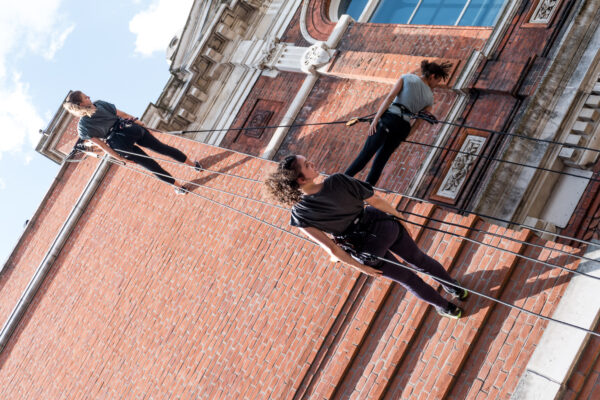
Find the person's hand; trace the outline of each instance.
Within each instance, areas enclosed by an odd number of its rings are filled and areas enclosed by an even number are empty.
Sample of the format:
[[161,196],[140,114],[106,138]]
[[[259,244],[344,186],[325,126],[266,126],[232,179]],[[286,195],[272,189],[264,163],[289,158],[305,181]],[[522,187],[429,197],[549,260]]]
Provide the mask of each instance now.
[[118,161],[124,164],[125,165],[127,165],[129,161],[125,157],[118,155],[111,155],[111,157],[112,157]]
[[426,122],[432,125],[436,124],[439,122],[435,115],[425,111],[421,111],[419,114],[420,117]]
[[369,128],[369,130],[368,135],[371,136],[375,134],[376,132],[379,119],[378,118],[374,118]]
[[360,270],[361,272],[374,277],[378,277],[382,275],[382,271],[376,269],[368,266],[366,265],[361,265]]

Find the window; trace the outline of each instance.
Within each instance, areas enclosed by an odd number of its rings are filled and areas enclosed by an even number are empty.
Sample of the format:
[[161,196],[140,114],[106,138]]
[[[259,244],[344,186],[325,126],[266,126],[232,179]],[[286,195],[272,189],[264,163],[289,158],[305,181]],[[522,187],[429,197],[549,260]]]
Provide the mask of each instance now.
[[344,14],[348,14],[357,21],[378,23],[401,24],[444,25],[475,26],[493,26],[506,0],[331,0],[332,15],[339,17]]

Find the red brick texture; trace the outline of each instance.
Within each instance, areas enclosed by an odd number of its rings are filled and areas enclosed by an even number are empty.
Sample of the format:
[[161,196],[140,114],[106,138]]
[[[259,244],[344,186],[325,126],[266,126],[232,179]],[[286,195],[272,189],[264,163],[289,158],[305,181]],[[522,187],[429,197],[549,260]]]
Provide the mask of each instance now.
[[[292,398],[358,398],[381,399],[412,398],[509,398],[545,326],[540,320],[472,296],[465,306],[467,317],[458,321],[445,320],[398,285],[382,279],[367,278],[346,267],[333,265],[317,246],[194,195],[176,196],[170,187],[157,180],[120,167],[111,167],[67,242],[10,342],[0,355],[0,398],[183,398],[238,399]],[[568,280],[567,275],[508,253],[431,230],[409,225],[409,229],[422,248],[442,263],[466,286],[551,316]],[[63,183],[45,207],[51,215],[32,229],[3,284],[0,294],[4,317],[22,288],[16,270],[30,276],[98,161],[89,159],[68,167]],[[209,172],[198,173],[182,166],[164,165],[177,176],[205,185],[195,192],[293,232],[287,211],[208,190],[209,186],[264,200],[260,184]],[[471,216],[459,216],[429,205],[406,203],[405,210],[481,229],[489,233],[480,233],[412,216],[411,220],[573,269],[577,264],[563,256],[494,237],[489,231],[525,240],[530,232],[516,232],[493,226]],[[175,137],[159,136],[200,161],[208,169],[261,180],[273,166],[271,162]],[[387,199],[396,203],[399,197],[388,194]],[[558,245],[529,238],[550,247]]]
[[329,8],[330,0],[309,0],[306,16],[306,27],[308,32],[315,40],[326,41],[335,25],[329,18],[328,10]]

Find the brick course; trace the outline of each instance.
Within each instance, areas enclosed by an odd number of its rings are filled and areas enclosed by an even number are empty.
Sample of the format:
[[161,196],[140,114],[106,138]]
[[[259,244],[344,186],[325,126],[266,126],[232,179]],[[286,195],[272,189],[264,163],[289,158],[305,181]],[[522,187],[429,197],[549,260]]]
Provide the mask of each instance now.
[[[468,317],[458,322],[442,319],[396,284],[364,277],[345,267],[334,267],[318,247],[192,195],[174,196],[171,188],[154,179],[117,167],[111,167],[0,359],[0,396],[4,398],[134,398],[138,396],[196,398],[292,398],[303,393],[305,397],[344,398],[348,395],[369,398],[419,397],[452,392],[463,393],[467,381],[482,382],[479,390],[491,397],[501,390],[512,391],[545,325],[533,318],[495,306],[472,295],[466,306]],[[564,288],[565,276],[511,256],[440,233],[412,226],[410,231],[424,249],[445,264],[464,284],[550,315]],[[179,138],[160,137],[203,162],[207,169],[263,179],[272,163]],[[179,177],[261,199],[261,185],[168,164],[164,166]],[[195,191],[289,230],[287,212],[200,188]],[[469,217],[458,216],[433,206],[408,203],[406,209],[438,218],[522,238],[528,234],[508,231]],[[556,255],[524,250],[513,243],[474,233],[475,238],[544,259],[556,259]],[[71,179],[85,182],[98,161],[90,159],[72,167]],[[474,398],[478,393],[472,384],[465,398]],[[450,227],[453,232],[464,233],[464,228]],[[507,360],[504,368],[494,360]],[[428,222],[441,230],[449,227]],[[525,349],[516,355],[512,349]]]

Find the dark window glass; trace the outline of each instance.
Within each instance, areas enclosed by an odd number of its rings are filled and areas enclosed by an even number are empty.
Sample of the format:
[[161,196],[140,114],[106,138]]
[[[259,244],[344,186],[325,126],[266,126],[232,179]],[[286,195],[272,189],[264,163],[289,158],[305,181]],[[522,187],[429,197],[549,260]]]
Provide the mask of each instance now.
[[[506,0],[379,0],[379,3],[369,21],[373,23],[406,24],[433,25],[489,26],[493,26],[503,5]],[[338,16],[349,14],[353,19],[358,20],[369,0],[341,0],[338,9]]]
[[458,25],[467,26],[492,26],[495,24],[498,14],[503,6],[504,0],[471,0],[471,1]]
[[369,0],[341,0],[338,10],[338,18],[345,14],[350,15],[354,20],[358,20],[365,7]]
[[411,22],[411,24],[433,25],[455,25],[466,3],[466,0],[423,0],[420,5]]
[[377,8],[373,14],[369,22],[376,23],[405,24],[407,23],[415,8],[418,3],[418,0],[381,0]]

